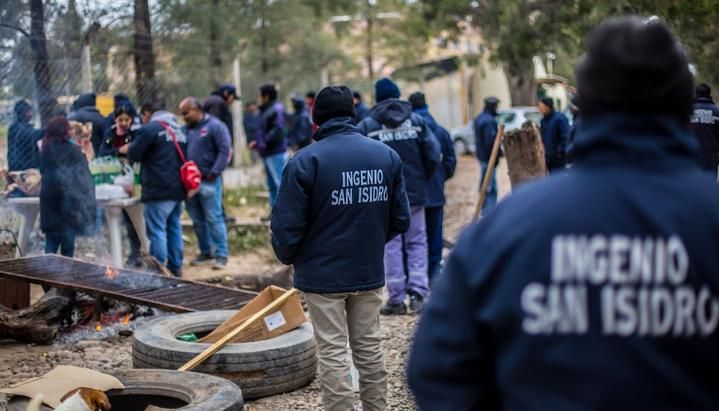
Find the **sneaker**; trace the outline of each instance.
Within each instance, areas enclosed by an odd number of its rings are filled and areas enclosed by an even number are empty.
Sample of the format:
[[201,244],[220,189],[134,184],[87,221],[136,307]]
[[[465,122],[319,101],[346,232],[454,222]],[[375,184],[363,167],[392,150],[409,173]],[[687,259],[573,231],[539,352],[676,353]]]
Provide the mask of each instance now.
[[227,257],[216,257],[212,268],[215,270],[221,270],[225,268],[227,264]]
[[190,262],[191,267],[192,266],[196,266],[207,265],[212,263],[214,259],[211,255],[200,254],[194,259]]
[[381,315],[404,315],[408,312],[406,306],[404,303],[394,304],[387,302],[381,307],[380,312]]
[[421,312],[424,302],[424,298],[420,295],[419,294],[414,292],[410,292],[409,295],[410,295],[409,299],[410,299],[409,307],[410,311],[417,313]]

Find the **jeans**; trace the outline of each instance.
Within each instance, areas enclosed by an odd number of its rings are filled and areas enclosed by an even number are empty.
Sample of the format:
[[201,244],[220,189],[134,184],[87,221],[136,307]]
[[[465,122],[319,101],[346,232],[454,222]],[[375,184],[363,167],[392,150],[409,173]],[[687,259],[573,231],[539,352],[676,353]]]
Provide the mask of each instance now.
[[444,244],[443,237],[443,205],[436,207],[429,207],[425,208],[425,212],[426,230],[428,242],[428,279],[430,284],[439,274],[441,270],[442,253]]
[[[487,190],[485,201],[482,208],[482,214],[486,213],[491,208],[496,205],[497,201],[497,194],[498,194],[496,178],[496,170],[492,174]],[[488,166],[488,163],[480,161],[481,172],[480,185],[480,190],[483,183]]]
[[270,197],[270,207],[272,208],[275,203],[279,189],[284,168],[288,160],[288,155],[287,151],[282,153],[273,155],[263,158],[263,162],[265,167],[267,177],[267,181]]
[[[395,304],[404,303],[405,297],[408,290],[425,297],[428,293],[428,260],[426,225],[424,207],[412,206],[411,211],[411,219],[410,226],[407,232],[394,238],[385,245],[384,265],[387,288],[389,296],[388,303]],[[408,275],[405,275],[404,255],[407,254],[407,267]]]
[[148,237],[150,241],[150,254],[177,276],[181,275],[183,260],[183,250],[182,229],[180,221],[180,217],[182,210],[182,201],[168,200],[166,201],[153,201],[144,203],[144,215],[146,222],[146,228]]
[[350,381],[350,368],[348,363],[346,346],[348,341],[352,352],[352,360],[359,373],[360,398],[363,411],[381,411],[386,409],[387,385],[387,372],[385,366],[381,340],[379,312],[382,301],[382,288],[364,291],[332,294],[316,294],[306,293],[305,297],[317,342],[320,384],[324,409],[330,411],[338,411],[353,410],[353,393]]
[[75,249],[75,240],[76,236],[74,232],[68,231],[58,233],[45,233],[46,240],[45,245],[45,254],[57,254],[59,248],[61,255],[68,257],[73,257]]
[[202,181],[199,190],[196,195],[187,201],[187,210],[193,222],[193,226],[197,237],[201,254],[207,256],[228,257],[228,246],[227,231],[222,210],[222,179],[219,177],[212,181]]

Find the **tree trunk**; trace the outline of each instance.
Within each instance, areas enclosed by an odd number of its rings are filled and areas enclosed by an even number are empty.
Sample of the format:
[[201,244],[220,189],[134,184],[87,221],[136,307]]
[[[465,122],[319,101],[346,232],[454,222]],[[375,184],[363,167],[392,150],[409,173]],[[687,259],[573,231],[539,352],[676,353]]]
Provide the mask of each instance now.
[[212,0],[212,9],[210,14],[209,12],[210,19],[209,34],[210,52],[211,82],[210,87],[215,88],[221,84],[224,80],[224,76],[222,74],[222,62],[219,43],[220,31],[219,23],[221,17],[216,15],[220,7],[219,0]]
[[68,297],[68,293],[52,289],[33,305],[25,309],[16,311],[0,306],[0,340],[8,338],[25,343],[50,344],[56,337],[60,321],[71,306],[73,300]]
[[134,57],[136,77],[136,88],[137,98],[140,104],[157,101],[157,92],[155,82],[155,67],[152,41],[150,20],[148,0],[135,0],[134,29]]
[[544,148],[536,126],[525,123],[521,129],[509,131],[504,138],[504,149],[507,161],[508,169],[511,185],[513,190],[522,183],[543,177],[547,175],[545,163]]
[[91,44],[94,37],[101,27],[98,22],[94,22],[88,29],[84,35],[82,43],[81,58],[81,91],[84,93],[92,93],[94,88],[93,84],[91,66]]
[[261,0],[260,21],[261,50],[261,73],[264,77],[269,70],[269,65],[267,51],[268,46],[268,42],[266,30],[266,23],[265,16],[267,3],[266,0]]
[[533,73],[533,68],[530,66],[518,74],[514,74],[505,69],[505,73],[509,83],[510,94],[513,106],[530,106],[536,104],[536,85]]
[[31,30],[30,43],[35,56],[34,72],[36,95],[42,124],[45,125],[55,110],[56,102],[52,89],[51,75],[49,67],[49,58],[47,50],[47,44],[44,23],[44,8],[42,0],[30,0],[31,24]]

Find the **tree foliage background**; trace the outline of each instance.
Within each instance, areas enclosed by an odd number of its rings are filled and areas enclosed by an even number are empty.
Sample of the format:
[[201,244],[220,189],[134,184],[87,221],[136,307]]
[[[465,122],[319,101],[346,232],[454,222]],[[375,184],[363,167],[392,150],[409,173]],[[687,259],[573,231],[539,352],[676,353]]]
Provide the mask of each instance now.
[[[323,68],[333,82],[343,82],[369,93],[373,79],[370,75],[386,67],[399,67],[422,62],[427,56],[427,45],[430,40],[450,40],[473,28],[480,32],[492,61],[501,65],[509,80],[514,102],[530,102],[536,97],[531,58],[551,52],[557,55],[556,73],[572,79],[574,65],[581,54],[582,40],[588,31],[606,17],[625,14],[655,15],[666,20],[675,30],[687,48],[700,80],[719,86],[719,73],[712,67],[719,56],[719,0],[435,0],[154,0],[149,2],[152,41],[155,64],[157,94],[171,106],[185,95],[204,96],[221,83],[232,81],[232,65],[236,57],[242,62],[242,96],[254,98],[258,86],[266,81],[278,84],[284,97],[292,93],[316,89],[321,85]],[[31,44],[31,4],[43,5],[51,91],[56,96],[80,93],[80,61],[83,42],[94,25],[100,27],[90,43],[93,87],[96,92],[125,91],[141,103],[149,97],[136,95],[131,63],[135,54],[133,11],[138,0],[97,1],[85,0],[3,0],[0,4],[0,98],[34,98],[36,83],[32,78],[37,56]],[[119,68],[108,79],[108,67],[111,63]]]

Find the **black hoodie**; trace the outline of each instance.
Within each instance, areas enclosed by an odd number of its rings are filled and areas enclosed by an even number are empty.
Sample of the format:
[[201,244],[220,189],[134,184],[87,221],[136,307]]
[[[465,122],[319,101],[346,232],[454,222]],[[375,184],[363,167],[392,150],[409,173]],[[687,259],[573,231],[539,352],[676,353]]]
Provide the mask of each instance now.
[[99,153],[100,148],[105,132],[107,119],[102,115],[95,106],[96,99],[95,95],[91,93],[87,93],[79,96],[73,104],[73,110],[67,117],[68,120],[75,121],[82,123],[92,123],[92,135],[91,139],[93,147],[95,153]]
[[440,149],[439,144],[422,117],[412,112],[411,103],[394,99],[387,99],[374,106],[369,116],[360,122],[357,127],[360,133],[386,144],[398,153],[402,161],[405,183],[410,205],[415,206],[425,206],[427,198],[427,183],[440,162]]
[[334,293],[360,291],[383,287],[385,278],[383,260],[385,243],[409,228],[410,212],[403,181],[401,160],[397,154],[383,145],[363,137],[349,117],[338,117],[323,124],[314,136],[316,142],[297,152],[285,168],[277,200],[272,212],[272,245],[277,256],[284,264],[293,264],[295,269],[295,287],[305,292],[320,293]]

